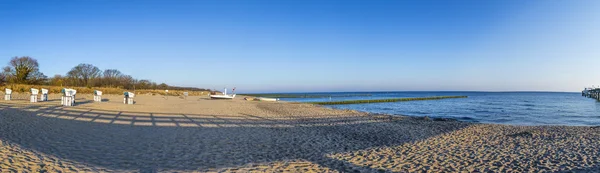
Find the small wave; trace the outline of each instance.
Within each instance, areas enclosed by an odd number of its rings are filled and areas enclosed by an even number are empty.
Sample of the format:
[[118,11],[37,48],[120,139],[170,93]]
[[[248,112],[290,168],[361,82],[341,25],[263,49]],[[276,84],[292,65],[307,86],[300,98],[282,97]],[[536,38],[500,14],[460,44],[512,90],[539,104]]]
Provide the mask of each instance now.
[[[546,125],[548,121],[552,124],[571,125],[586,125],[591,124],[600,125],[600,102],[596,102],[592,99],[579,99],[579,96],[571,98],[564,98],[561,94],[549,93],[489,93],[488,97],[478,94],[470,99],[458,100],[449,100],[441,102],[416,102],[399,106],[395,103],[377,105],[373,104],[357,105],[352,105],[339,108],[348,108],[370,112],[389,113],[406,115],[411,116],[421,116],[455,118],[460,121],[475,121],[481,123],[528,125]],[[420,96],[425,94],[407,95],[405,96]],[[570,122],[570,120],[578,120],[581,122]],[[381,96],[381,94],[374,94],[374,96]]]
[[459,117],[456,119],[468,121],[472,121],[476,122],[478,121],[474,118],[470,117]]
[[562,117],[573,118],[592,118],[595,116],[589,116],[575,115],[562,115]]
[[494,122],[508,122],[513,121],[513,119],[503,118],[499,118],[501,119],[497,119],[491,120]]

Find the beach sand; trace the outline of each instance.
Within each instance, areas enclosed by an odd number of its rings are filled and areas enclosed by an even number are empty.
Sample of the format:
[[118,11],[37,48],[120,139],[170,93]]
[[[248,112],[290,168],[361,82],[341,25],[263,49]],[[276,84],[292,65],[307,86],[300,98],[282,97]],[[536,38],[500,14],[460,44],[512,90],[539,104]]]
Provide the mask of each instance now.
[[0,101],[0,172],[245,172],[571,172],[600,172],[600,127],[536,126],[517,126],[482,124],[457,121],[370,114],[349,110],[336,110],[313,105],[296,103],[244,101],[242,97],[231,100],[211,100],[206,97],[171,97],[143,95],[137,96],[135,105],[122,105],[122,96],[112,95],[103,96],[106,102],[98,103],[92,102],[92,95],[79,95],[76,107],[59,107],[60,97],[51,94],[49,102],[29,103],[15,94],[15,101]]

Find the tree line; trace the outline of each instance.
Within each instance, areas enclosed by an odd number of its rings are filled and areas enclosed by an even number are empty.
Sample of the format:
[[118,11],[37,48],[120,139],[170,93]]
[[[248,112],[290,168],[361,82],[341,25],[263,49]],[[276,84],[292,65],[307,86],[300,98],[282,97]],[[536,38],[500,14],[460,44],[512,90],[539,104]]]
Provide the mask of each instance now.
[[136,79],[129,75],[124,74],[116,69],[107,69],[103,70],[91,64],[80,64],[74,67],[64,75],[57,74],[52,77],[48,77],[39,71],[39,65],[36,59],[26,56],[21,57],[13,57],[9,62],[7,66],[2,69],[2,73],[0,73],[0,85],[13,84],[47,85],[56,86],[92,87],[104,87],[130,89],[161,89],[200,91],[206,91],[207,89],[196,88],[194,87],[184,87],[170,86],[164,83],[158,83],[145,79]]

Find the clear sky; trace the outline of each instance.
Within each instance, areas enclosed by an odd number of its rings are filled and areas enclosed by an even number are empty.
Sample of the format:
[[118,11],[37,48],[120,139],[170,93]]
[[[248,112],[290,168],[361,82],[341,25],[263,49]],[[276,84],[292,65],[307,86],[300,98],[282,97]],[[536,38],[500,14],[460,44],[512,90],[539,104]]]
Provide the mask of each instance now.
[[79,63],[91,63],[102,69],[113,68],[140,79],[149,79],[159,83],[215,89],[237,87],[239,92],[362,91],[465,90],[476,91],[580,91],[585,86],[600,85],[600,0],[508,0],[438,1],[416,0],[372,1],[274,0],[270,1],[186,0],[175,1],[127,0],[84,0],[78,1],[56,0],[31,1],[23,0],[0,0],[0,63],[7,63],[13,56],[30,56],[39,60],[41,71],[48,76],[63,74]]

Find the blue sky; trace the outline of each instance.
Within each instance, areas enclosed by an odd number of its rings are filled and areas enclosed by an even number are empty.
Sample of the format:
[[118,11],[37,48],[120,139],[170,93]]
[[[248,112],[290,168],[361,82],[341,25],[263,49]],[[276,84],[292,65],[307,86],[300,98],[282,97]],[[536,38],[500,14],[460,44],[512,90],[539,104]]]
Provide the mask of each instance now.
[[298,1],[194,1],[106,0],[66,1],[50,0],[44,1],[0,0],[0,64],[15,56],[30,56],[39,60],[41,71],[48,76],[63,74],[79,63],[91,63],[103,69],[114,68],[140,79],[148,79],[173,85],[218,89],[237,86],[239,92],[361,91],[467,90],[472,91],[579,91],[585,86],[600,85],[600,1],[589,0],[573,1],[569,0],[537,1],[508,0],[488,1]]

